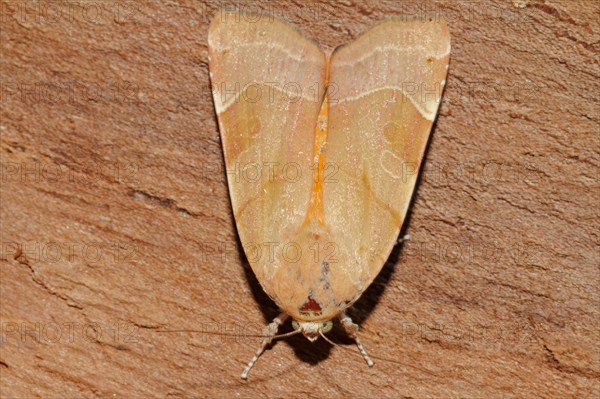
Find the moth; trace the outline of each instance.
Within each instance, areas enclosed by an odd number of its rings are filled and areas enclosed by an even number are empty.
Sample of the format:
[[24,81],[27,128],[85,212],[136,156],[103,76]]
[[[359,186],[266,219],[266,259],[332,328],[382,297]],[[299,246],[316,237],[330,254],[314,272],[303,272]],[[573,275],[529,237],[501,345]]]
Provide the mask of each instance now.
[[239,236],[250,265],[263,289],[281,309],[281,313],[265,329],[263,342],[241,375],[244,380],[255,362],[276,335],[279,327],[291,316],[294,331],[313,341],[330,331],[336,317],[352,338],[369,366],[374,365],[358,337],[358,327],[346,313],[379,273],[395,244],[409,205],[430,132],[440,104],[450,58],[450,36],[446,23],[439,20],[389,20],[376,25],[351,43],[326,52],[286,22],[271,16],[237,12],[220,12],[212,20],[208,33],[209,67],[214,102],[224,155],[230,197]]

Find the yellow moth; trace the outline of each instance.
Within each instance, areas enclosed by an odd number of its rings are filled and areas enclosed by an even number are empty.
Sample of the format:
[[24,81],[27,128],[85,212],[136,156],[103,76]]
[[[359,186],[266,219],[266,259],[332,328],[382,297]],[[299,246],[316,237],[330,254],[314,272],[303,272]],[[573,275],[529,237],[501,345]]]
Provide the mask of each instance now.
[[267,15],[221,12],[214,17],[209,29],[209,68],[225,161],[230,195],[238,233],[251,267],[263,289],[283,311],[266,327],[262,344],[242,374],[243,379],[277,333],[278,327],[291,317],[294,330],[313,341],[331,330],[333,318],[337,318],[355,342],[370,367],[373,363],[357,337],[358,327],[345,312],[361,295],[378,274],[394,246],[408,208],[430,131],[440,103],[450,55],[450,35],[444,21],[387,21],[375,26],[351,43],[337,48],[330,55],[283,20]]

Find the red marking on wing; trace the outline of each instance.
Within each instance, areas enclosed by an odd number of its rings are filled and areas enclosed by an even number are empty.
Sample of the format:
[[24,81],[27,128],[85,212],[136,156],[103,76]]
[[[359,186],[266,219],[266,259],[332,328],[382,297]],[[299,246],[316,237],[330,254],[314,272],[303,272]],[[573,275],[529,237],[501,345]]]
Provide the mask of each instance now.
[[310,296],[309,296],[307,300],[302,306],[299,311],[303,312],[310,311],[321,312],[322,310],[319,304]]

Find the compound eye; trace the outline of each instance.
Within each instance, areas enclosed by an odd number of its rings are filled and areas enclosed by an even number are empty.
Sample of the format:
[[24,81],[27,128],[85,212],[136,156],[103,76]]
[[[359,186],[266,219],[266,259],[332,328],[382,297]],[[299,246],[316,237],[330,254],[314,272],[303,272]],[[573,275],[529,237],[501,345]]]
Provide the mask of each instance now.
[[331,330],[333,326],[333,322],[331,321],[327,321],[322,324],[322,331],[323,333],[327,333],[327,332],[331,331]]
[[292,326],[294,330],[298,330],[300,329],[300,325],[299,324],[296,320],[292,320]]

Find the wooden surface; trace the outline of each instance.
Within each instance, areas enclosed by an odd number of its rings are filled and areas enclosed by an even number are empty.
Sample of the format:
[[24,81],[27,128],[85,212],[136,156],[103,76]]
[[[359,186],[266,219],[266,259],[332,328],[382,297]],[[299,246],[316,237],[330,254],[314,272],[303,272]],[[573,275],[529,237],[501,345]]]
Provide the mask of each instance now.
[[[346,43],[384,17],[430,12],[449,20],[453,46],[448,85],[405,231],[411,240],[397,247],[377,280],[352,310],[361,327],[361,339],[377,362],[370,370],[358,355],[298,336],[278,343],[261,358],[245,383],[238,376],[258,345],[258,339],[160,330],[185,330],[257,333],[277,312],[252,275],[238,243],[229,202],[218,131],[209,87],[206,36],[208,23],[221,4],[181,1],[35,3],[2,1],[1,40],[1,290],[0,393],[2,398],[184,397],[599,398],[599,182],[598,123],[600,8],[597,2],[537,0],[414,3],[390,1],[263,2],[250,4],[249,9],[282,15],[327,49]],[[355,346],[338,328],[330,337],[355,352]]]

